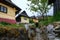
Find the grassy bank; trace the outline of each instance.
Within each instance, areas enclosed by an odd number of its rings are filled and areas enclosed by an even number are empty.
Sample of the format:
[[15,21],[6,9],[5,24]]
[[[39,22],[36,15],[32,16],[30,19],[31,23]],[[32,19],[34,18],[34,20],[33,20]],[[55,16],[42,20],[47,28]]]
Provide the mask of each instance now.
[[8,27],[15,28],[24,27],[24,23],[23,25],[22,23],[18,25],[16,24],[11,24],[4,22],[0,22],[0,27]]

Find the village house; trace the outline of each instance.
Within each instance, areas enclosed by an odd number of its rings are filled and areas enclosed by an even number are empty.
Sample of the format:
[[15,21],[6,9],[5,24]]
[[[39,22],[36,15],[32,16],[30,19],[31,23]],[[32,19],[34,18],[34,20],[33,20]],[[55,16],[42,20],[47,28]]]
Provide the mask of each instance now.
[[15,14],[17,14],[21,9],[17,6],[10,0],[0,0],[0,22],[5,22],[12,23],[16,23]]
[[35,16],[31,16],[31,18],[36,27],[38,27],[38,18]]
[[38,18],[34,16],[31,17],[33,22],[36,23],[38,22]]
[[16,17],[16,21],[19,23],[29,23],[29,17],[26,12],[27,11],[24,11],[22,12]]

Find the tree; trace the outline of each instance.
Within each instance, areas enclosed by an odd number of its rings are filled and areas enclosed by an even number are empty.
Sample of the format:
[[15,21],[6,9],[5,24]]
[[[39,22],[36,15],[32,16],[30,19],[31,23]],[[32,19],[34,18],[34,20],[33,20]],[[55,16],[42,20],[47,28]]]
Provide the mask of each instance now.
[[60,21],[60,10],[57,10],[54,14],[53,19],[54,17],[54,21]]
[[[33,12],[38,12],[42,15],[43,19],[44,22],[44,15],[47,14],[47,13],[51,7],[51,6],[48,5],[48,0],[27,0],[31,2],[30,5],[27,6],[30,6],[30,10],[35,11]],[[44,30],[44,29],[43,28],[43,30]],[[47,40],[47,39],[46,38],[46,40]]]
[[44,14],[47,14],[48,10],[52,7],[48,5],[48,0],[29,0],[27,1],[31,1],[31,2],[29,6],[30,6],[30,10],[37,12],[38,12],[42,15],[43,19],[44,22]]

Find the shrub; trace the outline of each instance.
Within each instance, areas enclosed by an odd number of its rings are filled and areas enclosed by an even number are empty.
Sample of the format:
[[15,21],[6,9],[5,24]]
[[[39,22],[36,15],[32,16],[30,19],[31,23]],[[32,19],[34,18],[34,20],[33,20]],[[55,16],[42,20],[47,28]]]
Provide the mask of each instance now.
[[[5,37],[9,37],[10,38],[14,37],[14,38],[19,37],[21,33],[22,33],[23,37],[25,35],[26,31],[25,28],[22,27],[22,28],[20,27],[19,29],[18,28],[11,28],[11,27],[0,27],[0,37],[4,37],[5,36]],[[20,31],[22,31],[20,32]],[[23,32],[23,33],[22,32]]]
[[7,32],[7,30],[3,28],[0,28],[0,36],[5,36]]
[[54,12],[53,20],[56,21],[60,21],[60,10],[57,10],[55,14]]
[[4,28],[0,28],[0,36],[4,36],[13,37],[18,37],[20,33],[18,30],[19,29],[12,28],[8,30],[8,28],[6,27]]

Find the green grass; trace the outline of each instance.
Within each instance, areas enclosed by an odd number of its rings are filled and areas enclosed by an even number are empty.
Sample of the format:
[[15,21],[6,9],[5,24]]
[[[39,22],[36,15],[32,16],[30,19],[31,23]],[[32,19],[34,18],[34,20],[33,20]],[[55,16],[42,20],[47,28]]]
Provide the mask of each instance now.
[[54,21],[60,21],[60,10],[57,10],[55,14],[54,12],[54,16],[52,17],[54,17]]
[[24,27],[24,24],[22,23],[18,24],[20,25],[15,24],[11,24],[4,22],[0,22],[0,27],[8,27],[15,28]]
[[53,23],[53,16],[49,17],[48,18],[48,19],[43,21],[42,19],[40,22],[40,24],[47,25],[51,23]]

